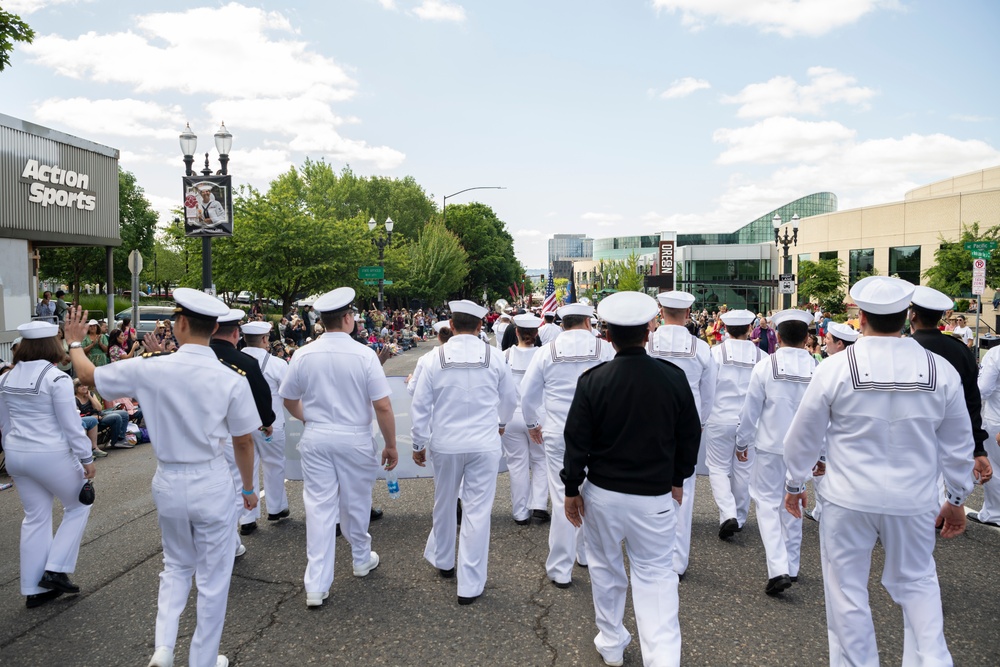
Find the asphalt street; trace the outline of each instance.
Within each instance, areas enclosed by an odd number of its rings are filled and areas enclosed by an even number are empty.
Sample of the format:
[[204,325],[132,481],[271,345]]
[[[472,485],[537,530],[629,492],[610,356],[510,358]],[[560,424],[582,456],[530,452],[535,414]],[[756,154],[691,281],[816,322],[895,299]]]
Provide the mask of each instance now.
[[[493,510],[489,578],[484,595],[473,606],[457,606],[455,580],[445,580],[421,557],[431,522],[433,479],[402,480],[402,497],[391,501],[380,481],[374,491],[375,505],[385,508],[385,517],[372,525],[373,548],[381,555],[381,565],[365,579],[352,577],[349,545],[342,538],[337,541],[335,579],[325,606],[307,610],[302,580],[305,564],[305,530],[300,481],[287,481],[292,517],[277,523],[266,522],[244,541],[249,551],[235,565],[221,650],[236,665],[603,665],[592,643],[596,632],[588,572],[577,567],[570,589],[556,589],[546,578],[547,525],[518,526],[512,521],[508,477],[502,473]],[[98,461],[97,496],[73,579],[83,592],[28,611],[19,590],[19,523],[23,515],[15,489],[0,491],[0,666],[145,666],[153,650],[157,590],[163,552],[149,485],[156,466],[151,445],[116,451]],[[744,531],[725,544],[717,538],[718,517],[707,478],[698,478],[690,568],[679,590],[684,665],[826,665],[827,643],[817,524],[805,522],[800,581],[778,600],[765,596],[766,562],[753,513]],[[973,524],[963,536],[939,542],[936,554],[944,604],[946,636],[957,666],[997,665],[1000,650],[1000,589],[995,569],[1000,546],[1000,530]],[[882,553],[877,547],[869,586],[883,665],[902,664],[903,615],[879,583]],[[194,591],[181,621],[175,664],[184,665],[195,620]],[[427,345],[387,361],[387,375],[406,375]],[[642,664],[631,603],[624,622],[635,638],[625,653],[625,665]],[[973,509],[981,505],[981,490],[968,503]]]

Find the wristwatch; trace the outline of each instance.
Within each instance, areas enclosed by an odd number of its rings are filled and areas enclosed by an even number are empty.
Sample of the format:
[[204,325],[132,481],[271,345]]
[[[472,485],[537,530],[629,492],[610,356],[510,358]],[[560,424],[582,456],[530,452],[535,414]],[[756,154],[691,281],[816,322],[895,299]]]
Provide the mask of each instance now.
[[73,349],[82,348],[83,346],[81,342],[71,342],[73,343],[69,343],[68,348]]

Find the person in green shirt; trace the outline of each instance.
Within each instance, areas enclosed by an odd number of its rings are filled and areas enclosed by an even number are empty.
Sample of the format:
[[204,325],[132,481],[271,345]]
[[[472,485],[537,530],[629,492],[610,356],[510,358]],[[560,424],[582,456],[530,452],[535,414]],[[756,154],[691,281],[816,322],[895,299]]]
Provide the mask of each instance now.
[[109,364],[108,349],[108,336],[100,333],[100,325],[97,320],[91,319],[88,323],[88,329],[87,334],[82,343],[83,349],[92,363],[96,366],[101,366]]

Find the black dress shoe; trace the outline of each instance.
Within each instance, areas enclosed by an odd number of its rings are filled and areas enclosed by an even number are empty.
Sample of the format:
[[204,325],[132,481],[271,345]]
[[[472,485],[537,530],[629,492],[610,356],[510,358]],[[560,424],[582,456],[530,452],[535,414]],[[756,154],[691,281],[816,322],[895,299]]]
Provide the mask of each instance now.
[[550,513],[546,510],[542,509],[536,509],[532,511],[532,517],[540,523],[546,523],[550,521],[551,517]]
[[80,588],[71,582],[66,573],[60,572],[55,572],[46,570],[38,584],[40,587],[66,594],[79,594]]
[[450,579],[455,577],[456,571],[454,567],[450,569],[439,569],[439,573],[442,578]]
[[370,521],[372,522],[377,521],[383,518],[384,512],[383,510],[379,509],[373,507],[370,512]]
[[988,521],[984,521],[979,518],[979,512],[967,512],[967,518],[971,521],[984,525],[995,527],[1000,527],[999,523]]
[[552,582],[555,587],[562,589],[566,589],[572,586],[572,581],[566,582],[557,582],[553,580]]
[[528,518],[520,520],[516,519],[514,520],[517,525],[522,526],[529,525],[531,522],[531,517],[529,516]]
[[283,518],[286,518],[290,516],[290,512],[287,508],[280,512],[273,514],[268,514],[267,519],[269,521],[277,521]]
[[792,585],[792,579],[786,574],[782,574],[768,580],[765,589],[765,593],[770,596],[777,596]]
[[798,576],[790,576],[790,581],[793,583],[797,583],[798,581]]
[[728,518],[720,526],[718,535],[721,540],[727,540],[739,530],[738,522],[736,518]]
[[341,528],[339,523],[337,523],[336,525],[335,532],[335,536],[339,538],[342,534]]
[[459,499],[457,502],[457,525],[461,527],[463,513],[461,500]]
[[26,598],[26,608],[36,608],[62,595],[62,590],[50,590],[44,593],[28,595]]
[[257,527],[257,522],[250,522],[252,523],[244,524],[240,525],[240,535],[246,536],[251,534],[256,531]]
[[458,596],[458,605],[470,605],[476,601],[480,596],[476,595],[478,596],[468,597]]
[[802,512],[804,517],[812,521],[816,522],[817,520],[813,513],[814,512],[807,509]]

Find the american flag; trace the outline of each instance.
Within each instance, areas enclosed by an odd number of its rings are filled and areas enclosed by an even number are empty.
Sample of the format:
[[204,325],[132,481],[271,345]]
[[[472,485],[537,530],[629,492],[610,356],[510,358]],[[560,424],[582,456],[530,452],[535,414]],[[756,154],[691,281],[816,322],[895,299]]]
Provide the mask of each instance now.
[[551,269],[550,270],[545,290],[545,298],[542,304],[541,311],[543,313],[555,311],[557,304],[555,287]]

